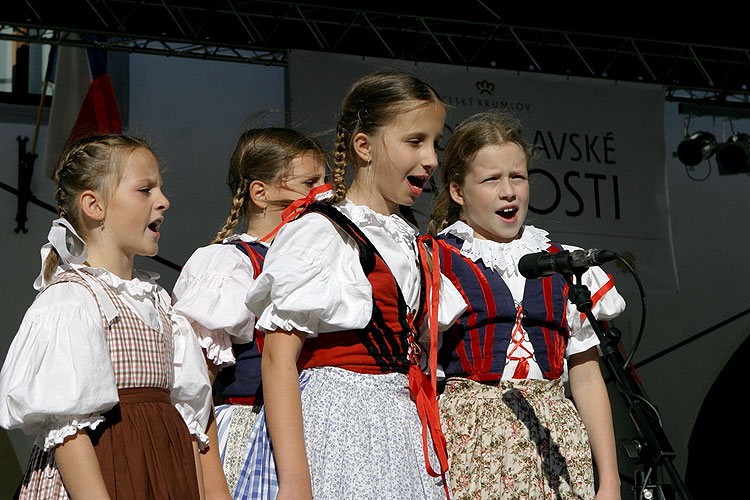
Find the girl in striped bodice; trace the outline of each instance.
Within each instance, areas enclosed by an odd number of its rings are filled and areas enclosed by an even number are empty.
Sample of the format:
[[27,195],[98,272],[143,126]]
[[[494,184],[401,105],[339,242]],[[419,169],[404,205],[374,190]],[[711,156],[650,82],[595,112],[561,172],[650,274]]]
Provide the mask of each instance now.
[[[518,261],[524,253],[553,252],[572,248],[549,241],[546,231],[524,224],[529,202],[528,150],[512,117],[490,112],[472,117],[459,126],[448,141],[441,168],[443,187],[433,207],[431,229],[436,235],[441,270],[461,292],[469,307],[445,336],[439,357],[448,381],[440,405],[450,458],[453,489],[456,499],[588,499],[595,498],[591,451],[599,473],[598,499],[619,499],[619,483],[609,401],[597,360],[598,338],[567,298],[568,287],[562,276],[554,275],[538,280],[527,280],[518,273]],[[598,268],[591,268],[582,277],[592,294],[594,314],[600,319],[610,319],[624,310],[624,302],[613,286],[611,277]],[[575,406],[564,396],[562,382],[568,377]]]

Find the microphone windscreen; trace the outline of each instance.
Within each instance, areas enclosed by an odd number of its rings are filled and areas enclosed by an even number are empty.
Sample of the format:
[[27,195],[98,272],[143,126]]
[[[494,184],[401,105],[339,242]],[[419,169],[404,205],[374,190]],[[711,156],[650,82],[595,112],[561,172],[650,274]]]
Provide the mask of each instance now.
[[539,269],[539,253],[530,253],[532,254],[527,254],[521,257],[518,264],[518,269],[521,275],[527,279],[535,279],[542,276]]

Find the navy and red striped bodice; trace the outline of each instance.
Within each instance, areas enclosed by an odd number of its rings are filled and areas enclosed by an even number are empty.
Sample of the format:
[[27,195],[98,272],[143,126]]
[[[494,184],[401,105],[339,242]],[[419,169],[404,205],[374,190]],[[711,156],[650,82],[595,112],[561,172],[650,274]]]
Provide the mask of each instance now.
[[[446,376],[459,376],[478,381],[500,380],[504,369],[511,336],[519,312],[508,287],[499,273],[479,262],[475,262],[459,253],[464,241],[452,234],[437,237],[441,268],[444,275],[450,279],[463,296],[469,306],[454,326],[445,334],[440,354],[440,362],[445,370]],[[553,275],[547,278],[526,281],[521,307],[521,324],[534,348],[534,358],[546,379],[557,379],[562,375],[564,355],[569,334],[566,317],[567,285],[561,276]],[[552,243],[549,251],[556,252],[562,248]]]

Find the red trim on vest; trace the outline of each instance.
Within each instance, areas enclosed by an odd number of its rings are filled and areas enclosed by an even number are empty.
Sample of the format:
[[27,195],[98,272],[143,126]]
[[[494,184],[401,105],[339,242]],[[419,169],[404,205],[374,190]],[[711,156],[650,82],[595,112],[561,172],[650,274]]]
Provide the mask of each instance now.
[[[466,373],[472,375],[471,379],[479,381],[499,380],[501,376],[489,373],[493,362],[492,351],[492,346],[494,342],[495,323],[485,326],[484,350],[480,347],[478,338],[471,338],[472,356],[477,369],[482,375],[477,375],[468,358],[463,343],[459,343],[456,350]],[[459,250],[439,239],[438,243],[441,248],[446,248],[463,259],[475,275],[482,291],[484,300],[487,306],[487,314],[493,318],[496,314],[496,301],[490,285],[486,278],[479,268],[471,259],[467,259],[462,256]],[[476,329],[476,313],[472,311],[466,329]],[[447,272],[453,275],[450,266],[450,256],[443,254]],[[470,304],[468,298],[456,281],[452,280],[461,292],[466,304]],[[487,357],[483,357],[486,351]]]

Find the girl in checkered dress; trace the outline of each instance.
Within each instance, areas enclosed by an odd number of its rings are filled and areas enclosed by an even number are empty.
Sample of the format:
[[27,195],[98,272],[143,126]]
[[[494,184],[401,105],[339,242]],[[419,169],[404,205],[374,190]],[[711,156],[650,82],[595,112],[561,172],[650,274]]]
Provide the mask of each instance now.
[[[448,380],[440,402],[441,416],[448,445],[453,492],[455,499],[598,499],[619,499],[619,482],[609,401],[597,360],[598,336],[567,299],[568,286],[560,275],[527,281],[517,270],[522,254],[575,248],[550,242],[546,231],[524,224],[529,202],[528,149],[512,116],[487,112],[468,119],[456,129],[447,144],[441,167],[443,185],[432,212],[431,230],[435,231],[442,272],[456,285],[469,306],[453,328],[444,335],[440,358]],[[626,306],[608,274],[596,266],[583,274],[582,281],[592,293],[593,313],[602,320],[617,316]],[[562,383],[568,377],[575,404],[565,398]],[[599,472],[599,492],[594,491],[592,452]]]
[[[216,419],[207,432],[213,441],[218,426],[217,446],[211,446],[208,453],[202,456],[206,489],[221,489],[224,495],[243,499],[248,493],[248,484],[245,477],[249,470],[248,459],[249,437],[262,402],[260,362],[263,337],[254,327],[256,318],[244,305],[245,293],[262,269],[263,260],[273,237],[272,231],[282,222],[282,213],[292,201],[308,196],[323,184],[325,173],[323,152],[315,142],[299,132],[285,128],[263,128],[247,130],[239,139],[230,163],[228,183],[233,196],[231,214],[211,245],[197,249],[185,264],[173,290],[174,309],[190,321],[205,351],[211,378],[216,379],[215,388],[224,403],[216,408]],[[242,233],[233,233],[240,220],[246,224]]]
[[0,377],[0,425],[8,429],[19,428],[37,438],[28,469],[19,488],[19,498],[176,499],[199,499],[202,483],[198,449],[208,443],[204,433],[211,410],[210,386],[199,344],[188,322],[173,312],[168,294],[153,280],[158,276],[133,270],[134,255],[156,255],[158,248],[159,228],[169,203],[162,193],[159,164],[145,142],[126,136],[100,136],[83,139],[68,147],[58,163],[56,196],[60,218],[54,221],[42,251],[43,268],[34,285],[40,292],[27,312],[8,353]]

